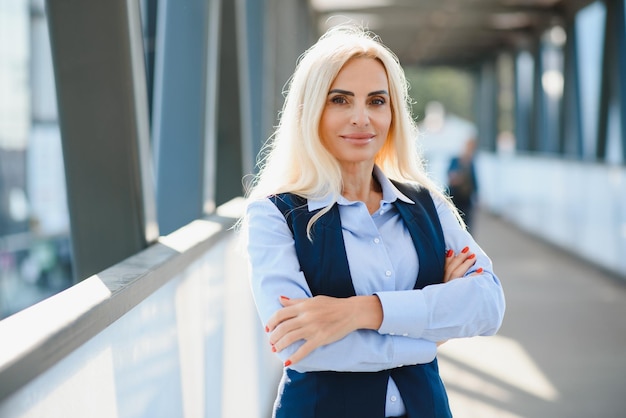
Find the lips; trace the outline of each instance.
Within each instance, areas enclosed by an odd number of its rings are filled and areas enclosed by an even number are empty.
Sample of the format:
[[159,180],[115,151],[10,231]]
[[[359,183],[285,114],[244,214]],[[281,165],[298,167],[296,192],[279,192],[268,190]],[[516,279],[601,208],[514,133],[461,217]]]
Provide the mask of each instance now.
[[370,142],[375,138],[375,134],[371,133],[351,133],[349,134],[340,135],[341,139],[342,138],[348,142],[356,144],[366,144]]

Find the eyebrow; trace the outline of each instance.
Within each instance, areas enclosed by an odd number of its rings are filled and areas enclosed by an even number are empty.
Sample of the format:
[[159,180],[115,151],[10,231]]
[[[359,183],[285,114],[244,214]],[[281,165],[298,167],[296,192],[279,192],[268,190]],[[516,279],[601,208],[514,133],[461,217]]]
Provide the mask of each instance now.
[[[330,91],[329,91],[328,95],[335,93],[342,94],[350,96],[356,95],[352,92],[340,89],[334,89]],[[377,90],[379,91],[375,91],[368,93],[368,96],[381,95],[389,95],[389,93],[385,90]]]

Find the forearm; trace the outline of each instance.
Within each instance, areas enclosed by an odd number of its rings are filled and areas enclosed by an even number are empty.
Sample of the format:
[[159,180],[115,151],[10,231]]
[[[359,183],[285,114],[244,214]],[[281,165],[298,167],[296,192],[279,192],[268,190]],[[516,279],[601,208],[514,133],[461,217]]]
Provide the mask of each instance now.
[[[502,289],[497,278],[490,273],[484,273],[477,276],[458,279],[444,285],[438,285],[423,289],[424,294],[428,309],[436,312],[431,316],[421,336],[423,338],[434,341],[457,338],[492,335],[496,333],[502,324],[505,310],[505,302]],[[445,291],[441,291],[440,286],[449,286]]]
[[380,334],[401,335],[413,338],[422,338],[432,341],[441,341],[450,339],[494,334],[500,326],[504,315],[505,303],[501,287],[498,280],[489,272],[484,272],[478,275],[456,279],[444,284],[428,286],[421,290],[416,290],[378,293],[384,312],[384,320],[379,330]]
[[343,339],[351,333],[360,330],[377,330],[382,320],[382,309],[377,296],[357,296],[346,298],[339,298],[320,295],[313,297],[291,299],[285,296],[280,296],[280,302],[283,307],[275,312],[266,323],[266,331],[270,333],[270,341],[273,351],[279,352],[299,341],[304,341],[285,362],[287,366],[299,362],[318,348],[334,343]]
[[[360,330],[351,333],[342,339],[333,343],[318,348],[290,367],[299,372],[322,371],[328,371],[373,372],[408,365],[429,363],[436,357],[436,343],[422,339],[414,339],[396,336],[381,335],[374,331]],[[283,363],[289,358],[301,347],[304,341],[298,341],[277,354]]]

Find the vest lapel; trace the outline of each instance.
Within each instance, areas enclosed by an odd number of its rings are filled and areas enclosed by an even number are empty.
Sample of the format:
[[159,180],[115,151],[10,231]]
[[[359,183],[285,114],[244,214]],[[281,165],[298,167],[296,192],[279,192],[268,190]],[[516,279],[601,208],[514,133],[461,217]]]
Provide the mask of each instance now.
[[443,278],[445,242],[435,207],[429,192],[425,189],[418,190],[411,186],[393,181],[394,185],[405,195],[415,202],[415,204],[406,203],[398,199],[394,203],[400,214],[412,238],[418,256],[419,264],[418,275],[414,289],[420,289],[431,284],[441,283]]
[[[319,286],[318,293],[338,297],[346,297],[355,296],[356,294],[351,277],[349,267],[343,236],[339,212],[337,203],[332,208],[329,213],[325,214],[314,226],[313,244],[308,250],[317,253],[315,258],[320,261],[317,265],[309,266],[308,271],[312,270],[316,272],[315,277],[316,287]],[[314,245],[316,241],[321,243],[321,245]]]
[[285,193],[270,198],[283,214],[294,236],[295,247],[299,262],[313,296],[318,295],[325,295],[337,297],[348,297],[356,295],[350,274],[347,256],[344,243],[338,205],[336,204],[314,224],[311,232],[313,243],[307,238],[306,228],[309,221],[318,211],[309,212],[306,199],[291,193]]

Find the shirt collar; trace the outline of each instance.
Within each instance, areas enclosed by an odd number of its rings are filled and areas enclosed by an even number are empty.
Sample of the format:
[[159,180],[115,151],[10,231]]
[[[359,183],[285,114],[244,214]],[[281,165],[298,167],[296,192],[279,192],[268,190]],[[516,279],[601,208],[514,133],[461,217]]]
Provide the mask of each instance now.
[[[394,184],[389,180],[379,167],[375,165],[373,170],[373,174],[380,183],[383,195],[383,202],[388,203],[392,203],[399,199],[410,204],[414,204],[414,202],[396,188]],[[308,199],[308,210],[311,212],[327,206],[334,202],[333,195],[320,198],[312,198]],[[355,203],[346,199],[342,196],[339,196],[337,200],[337,204],[342,205],[349,205]]]

